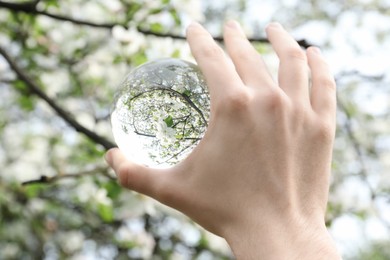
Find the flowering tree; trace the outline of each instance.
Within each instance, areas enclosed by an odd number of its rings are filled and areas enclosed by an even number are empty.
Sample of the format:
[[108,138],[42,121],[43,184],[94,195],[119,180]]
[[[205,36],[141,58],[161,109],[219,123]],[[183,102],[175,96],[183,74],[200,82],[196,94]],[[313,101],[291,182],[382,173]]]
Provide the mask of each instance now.
[[[101,259],[149,259],[231,259],[232,255],[222,240],[200,229],[185,217],[143,196],[121,189],[102,159],[104,152],[114,146],[109,119],[110,111],[116,89],[129,70],[147,61],[159,58],[173,57],[192,60],[184,35],[184,27],[193,19],[202,21],[220,43],[221,22],[229,16],[241,21],[255,47],[261,52],[269,66],[276,71],[277,62],[263,36],[263,26],[272,20],[277,20],[287,26],[297,38],[303,49],[310,44],[320,45],[333,68],[338,85],[338,129],[334,151],[333,174],[327,224],[346,259],[387,259],[390,255],[390,178],[389,71],[390,61],[383,58],[390,53],[390,21],[387,1],[351,1],[343,2],[318,0],[302,3],[295,1],[228,1],[206,1],[174,0],[57,1],[49,0],[0,1],[0,163],[2,170],[0,176],[0,259],[42,258]],[[164,114],[161,126],[172,128],[175,119]],[[142,104],[138,104],[137,111],[142,111]],[[203,119],[199,118],[193,122],[201,123]],[[183,97],[185,91],[177,90]]]

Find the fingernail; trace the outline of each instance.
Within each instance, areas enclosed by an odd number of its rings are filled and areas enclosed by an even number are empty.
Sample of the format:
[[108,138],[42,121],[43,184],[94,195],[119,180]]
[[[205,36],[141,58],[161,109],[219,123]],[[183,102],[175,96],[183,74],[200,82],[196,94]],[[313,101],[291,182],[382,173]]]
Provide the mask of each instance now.
[[272,22],[268,24],[266,28],[271,28],[282,29],[283,28],[281,24],[276,22]]
[[109,151],[105,153],[104,158],[109,165],[111,164],[111,155],[110,151]]
[[187,30],[190,29],[201,28],[202,27],[198,22],[194,21],[193,21],[188,25]]
[[198,22],[194,21],[192,21],[188,26],[186,30],[186,34],[188,37],[189,32],[192,31],[200,31],[198,30],[202,29],[202,27]]
[[247,38],[247,37],[245,33],[241,26],[241,24],[234,20],[230,20],[226,22],[225,26],[234,30],[242,36],[242,37]]
[[238,29],[241,30],[241,27],[237,21],[233,20],[230,20],[226,22],[226,26],[234,29]]

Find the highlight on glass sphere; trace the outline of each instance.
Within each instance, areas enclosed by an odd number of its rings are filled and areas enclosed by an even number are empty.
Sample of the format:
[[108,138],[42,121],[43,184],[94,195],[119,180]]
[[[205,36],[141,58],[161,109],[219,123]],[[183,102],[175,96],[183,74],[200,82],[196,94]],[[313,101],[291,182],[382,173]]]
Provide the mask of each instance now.
[[130,72],[120,86],[116,94],[111,116],[112,129],[115,141],[119,148],[127,158],[139,163],[154,167],[168,167],[181,161],[193,150],[202,138],[207,128],[210,108],[210,102],[208,90],[200,70],[195,64],[179,59],[168,58],[153,61],[143,64]]

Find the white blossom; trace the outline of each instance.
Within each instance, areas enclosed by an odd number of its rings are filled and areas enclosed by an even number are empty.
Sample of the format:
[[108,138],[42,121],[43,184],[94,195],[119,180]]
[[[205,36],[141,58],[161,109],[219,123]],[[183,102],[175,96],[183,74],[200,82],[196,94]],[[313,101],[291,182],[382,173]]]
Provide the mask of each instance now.
[[111,199],[107,196],[107,190],[102,188],[99,188],[93,198],[97,203],[105,205],[111,205],[112,203]]
[[95,195],[98,190],[98,189],[95,184],[94,184],[91,182],[85,182],[83,183],[77,187],[76,194],[80,202],[85,203],[89,201]]
[[28,206],[31,211],[31,212],[35,213],[39,213],[43,211],[45,207],[45,201],[39,198],[33,198],[29,200]]
[[145,42],[144,36],[138,32],[136,28],[131,27],[127,29],[122,26],[118,25],[117,25],[113,27],[112,32],[113,38],[122,43],[127,44],[124,48],[124,52],[125,51],[127,55],[131,55],[138,51],[144,44]]
[[130,225],[123,226],[119,228],[117,233],[116,235],[116,239],[120,242],[132,242],[137,244],[137,256],[138,254],[144,259],[148,259],[152,256],[152,251],[153,247],[154,249],[155,241],[152,235],[148,233],[142,228],[130,224]]
[[65,233],[61,233],[59,236],[60,244],[63,250],[68,253],[72,253],[82,248],[83,242],[85,238],[84,235],[81,231],[70,231]]
[[168,127],[166,123],[163,118],[159,118],[161,119],[156,123],[157,134],[156,132],[156,138],[160,141],[162,145],[167,145],[176,140],[175,135],[176,135],[176,131],[174,128]]
[[17,244],[13,243],[7,243],[0,247],[1,251],[1,256],[5,258],[3,259],[14,259],[16,258],[18,253],[20,250],[19,246]]

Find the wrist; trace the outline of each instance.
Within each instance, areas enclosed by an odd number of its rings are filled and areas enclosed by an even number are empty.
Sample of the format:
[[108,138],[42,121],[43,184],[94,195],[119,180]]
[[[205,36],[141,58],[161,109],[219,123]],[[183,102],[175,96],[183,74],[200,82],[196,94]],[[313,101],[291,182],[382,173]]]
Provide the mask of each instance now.
[[238,260],[255,259],[307,259],[322,259],[326,260],[341,259],[341,258],[331,237],[326,228],[324,223],[306,225],[308,224],[297,225],[290,222],[286,225],[276,221],[260,225],[254,225],[243,228],[240,231],[227,233],[225,238],[232,250],[235,256]]

